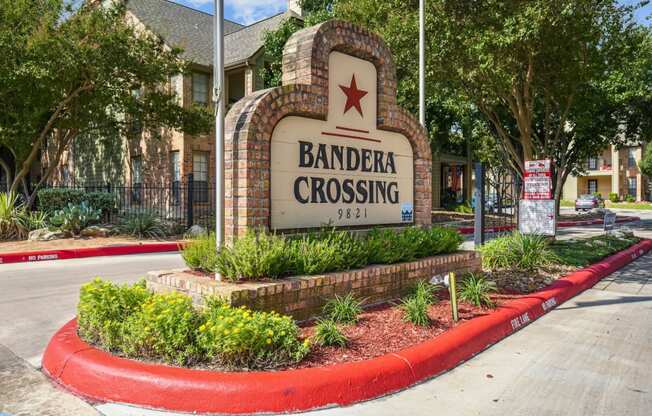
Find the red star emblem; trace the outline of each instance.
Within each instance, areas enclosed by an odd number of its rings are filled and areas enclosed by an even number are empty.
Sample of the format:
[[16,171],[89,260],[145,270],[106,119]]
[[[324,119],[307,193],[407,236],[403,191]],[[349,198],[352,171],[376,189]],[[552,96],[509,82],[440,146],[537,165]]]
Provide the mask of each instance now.
[[363,117],[360,101],[369,92],[358,89],[355,78],[355,74],[353,74],[351,82],[349,87],[339,85],[342,90],[347,97],[344,111],[344,115],[350,108],[355,107],[359,114]]

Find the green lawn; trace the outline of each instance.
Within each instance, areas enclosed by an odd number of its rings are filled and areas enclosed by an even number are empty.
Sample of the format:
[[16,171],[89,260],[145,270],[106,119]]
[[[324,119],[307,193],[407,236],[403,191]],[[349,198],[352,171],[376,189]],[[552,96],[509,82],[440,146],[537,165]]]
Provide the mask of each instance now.
[[560,206],[565,207],[574,207],[574,201],[568,200],[560,200]]
[[564,265],[582,267],[596,262],[614,253],[624,249],[641,240],[636,237],[630,237],[626,239],[619,239],[605,235],[587,238],[570,240],[556,240],[550,247],[555,254],[560,259],[559,263]]
[[623,209],[648,210],[652,210],[652,203],[646,202],[639,202],[629,203],[625,202],[613,203],[609,201],[606,201],[606,208]]

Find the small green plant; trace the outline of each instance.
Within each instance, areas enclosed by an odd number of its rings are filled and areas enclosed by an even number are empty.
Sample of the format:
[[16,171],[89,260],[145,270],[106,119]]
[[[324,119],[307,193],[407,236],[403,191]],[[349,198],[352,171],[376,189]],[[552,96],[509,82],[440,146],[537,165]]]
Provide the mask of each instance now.
[[430,319],[428,315],[428,310],[430,303],[423,297],[415,295],[411,295],[401,301],[401,308],[404,313],[404,319],[407,321],[419,326],[428,326],[430,322]]
[[249,230],[245,235],[236,239],[233,243],[222,248],[216,258],[215,267],[226,279],[233,280],[269,278],[277,278],[291,270],[292,262],[287,240],[282,236]]
[[527,234],[523,234],[516,232],[511,235],[495,239],[487,243],[480,249],[482,256],[483,266],[489,270],[501,269],[533,271],[556,262],[556,258],[553,252],[549,248],[545,236]]
[[419,298],[424,300],[429,305],[437,302],[436,293],[440,286],[433,285],[426,281],[418,281],[415,285],[412,290],[411,296]]
[[77,323],[80,336],[87,341],[101,345],[110,350],[120,349],[123,344],[125,332],[124,324],[128,317],[140,310],[141,306],[152,294],[145,288],[144,280],[131,286],[121,286],[97,278],[92,281],[83,285],[80,291],[80,300],[78,306]]
[[44,212],[38,211],[25,211],[21,217],[21,221],[24,227],[27,232],[47,227],[48,221],[48,214]]
[[124,342],[123,349],[126,354],[133,357],[142,357],[150,359],[161,359],[166,362],[181,365],[191,364],[200,360],[200,353],[196,344],[196,330],[203,320],[203,316],[196,311],[189,296],[176,292],[171,292],[164,294],[154,294],[147,298],[139,309],[126,320],[124,327]]
[[168,234],[165,226],[158,216],[149,212],[143,212],[131,214],[123,218],[118,228],[120,232],[140,238],[152,238],[159,239],[163,238]]
[[618,203],[620,200],[618,193],[612,192],[608,194],[608,197],[609,201],[613,203]]
[[346,347],[347,339],[335,322],[331,320],[319,320],[315,328],[314,339],[316,344],[323,346],[327,346]]
[[635,197],[631,195],[627,195],[625,198],[625,200],[626,202],[631,203],[636,202],[636,198]]
[[216,303],[206,307],[206,320],[199,327],[197,333],[197,344],[209,363],[226,368],[255,369],[267,369],[298,362],[310,351],[310,344],[308,340],[300,341],[298,336],[299,330],[296,324],[290,317],[280,315],[275,312],[264,312],[252,311],[244,307],[235,308],[224,304]]
[[336,295],[325,304],[323,308],[324,315],[326,316],[335,322],[345,324],[355,324],[359,319],[359,315],[362,311],[362,302],[357,300],[352,293],[350,293],[343,297]]
[[473,304],[478,307],[493,307],[494,303],[491,299],[490,294],[494,293],[498,290],[495,282],[487,279],[481,275],[471,273],[464,278],[460,284],[459,291],[459,299]]
[[73,235],[79,235],[82,230],[88,226],[99,221],[100,215],[100,210],[95,209],[87,204],[85,201],[77,205],[70,204],[62,210],[56,212],[50,219],[50,223],[54,226],[65,232],[69,232]]
[[23,221],[25,210],[19,199],[18,195],[14,193],[0,193],[0,240],[8,240],[22,238],[26,235],[27,231]]
[[215,234],[208,234],[197,237],[182,247],[181,254],[187,266],[194,270],[199,270],[210,273],[217,271],[217,252]]

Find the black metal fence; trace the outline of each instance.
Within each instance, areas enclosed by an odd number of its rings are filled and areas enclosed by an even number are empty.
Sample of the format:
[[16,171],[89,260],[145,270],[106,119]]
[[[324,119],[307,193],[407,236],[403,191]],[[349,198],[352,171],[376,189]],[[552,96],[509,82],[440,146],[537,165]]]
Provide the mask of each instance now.
[[192,175],[188,175],[184,180],[172,182],[166,185],[142,183],[130,184],[92,183],[65,185],[49,185],[45,188],[72,189],[81,190],[85,192],[99,192],[111,194],[115,202],[114,208],[105,214],[105,222],[117,224],[124,217],[132,214],[149,213],[170,224],[188,228],[194,225],[199,225],[208,229],[213,229],[215,224],[215,184],[203,181],[194,181]]
[[476,246],[484,244],[485,240],[512,232],[518,225],[518,203],[522,189],[521,181],[518,174],[508,169],[491,170],[486,168],[483,164],[477,163],[475,167],[475,204],[481,208],[475,210],[475,234],[474,239]]

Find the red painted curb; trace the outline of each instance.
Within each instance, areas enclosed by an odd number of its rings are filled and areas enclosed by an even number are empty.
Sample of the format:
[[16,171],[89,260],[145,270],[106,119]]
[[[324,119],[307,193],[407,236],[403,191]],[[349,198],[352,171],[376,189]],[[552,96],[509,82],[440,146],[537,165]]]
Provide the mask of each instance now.
[[137,254],[178,251],[182,243],[176,242],[164,242],[162,243],[150,243],[129,245],[98,247],[92,247],[73,249],[68,249],[36,251],[0,253],[0,264],[6,264],[13,263],[71,259],[104,256],[113,256]]
[[[577,226],[592,225],[599,225],[604,223],[604,221],[599,219],[593,219],[595,220],[575,221],[561,221],[557,223],[557,227],[564,228]],[[506,226],[502,226],[486,228],[484,232],[497,232],[510,231],[516,227],[512,225],[508,225]],[[640,217],[632,216],[623,216],[616,219],[616,223],[623,223],[627,222],[640,221]],[[456,229],[461,233],[466,235],[474,233],[474,227],[460,227]]]
[[301,411],[332,405],[348,405],[400,390],[452,368],[543,315],[558,305],[595,284],[598,280],[615,271],[652,249],[652,240],[645,240],[602,261],[559,280],[537,293],[512,301],[489,314],[469,321],[425,343],[394,353],[364,361],[317,368],[272,372],[231,373],[195,370],[151,364],[120,358],[97,349],[83,342],[76,334],[76,320],[70,321],[54,335],[45,352],[43,359],[43,371],[57,382],[74,393],[98,402],[118,402],[173,411],[205,413],[252,413]]

